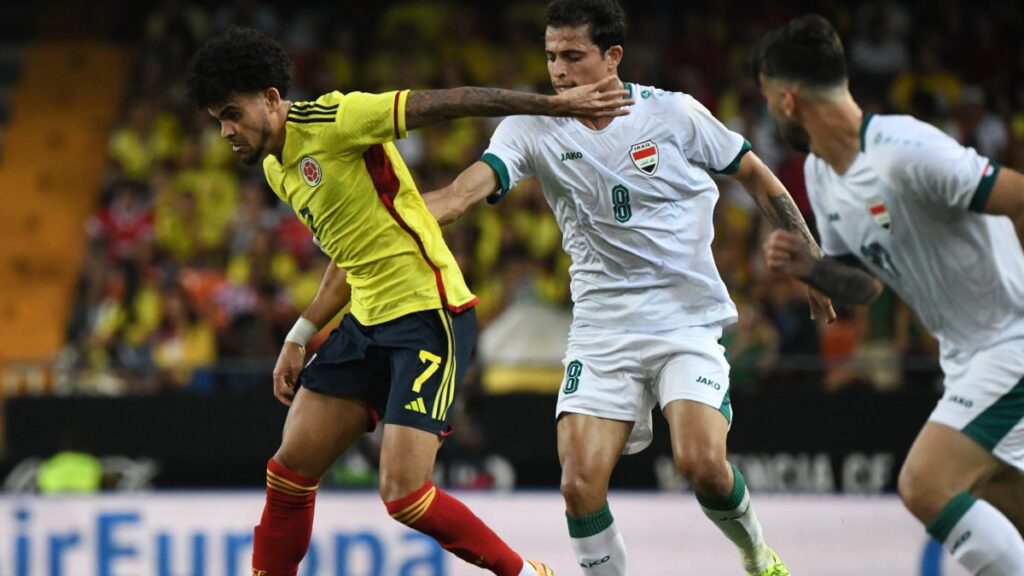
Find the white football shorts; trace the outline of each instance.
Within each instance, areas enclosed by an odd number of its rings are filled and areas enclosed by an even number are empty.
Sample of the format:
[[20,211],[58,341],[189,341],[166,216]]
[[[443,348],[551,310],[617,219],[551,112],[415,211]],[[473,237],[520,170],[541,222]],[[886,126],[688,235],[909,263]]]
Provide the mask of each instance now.
[[961,431],[1001,460],[1024,471],[1024,338],[1015,338],[978,351],[966,362],[960,365],[948,363],[943,366],[946,370],[944,394],[928,419],[949,426]]
[[623,454],[637,453],[647,447],[653,438],[652,423],[652,409],[659,403],[663,407],[672,401],[683,399],[703,403],[721,411],[727,422],[731,423],[732,412],[728,394],[730,368],[723,348],[718,342],[722,334],[722,326],[689,326],[661,332],[637,332],[599,327],[575,321],[570,331],[567,352],[563,361],[565,371],[556,406],[556,419],[564,413],[576,413],[635,423]]

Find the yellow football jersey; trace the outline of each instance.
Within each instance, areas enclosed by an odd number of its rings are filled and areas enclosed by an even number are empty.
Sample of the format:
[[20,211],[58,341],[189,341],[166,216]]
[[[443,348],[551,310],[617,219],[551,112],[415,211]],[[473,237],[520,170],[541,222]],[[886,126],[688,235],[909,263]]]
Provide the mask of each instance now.
[[285,142],[281,159],[269,154],[262,163],[266,177],[276,194],[290,205],[334,262],[346,271],[352,290],[351,314],[363,325],[379,324],[410,313],[443,307],[456,312],[472,307],[477,300],[469,290],[436,221],[426,207],[401,156],[391,141],[405,136],[405,102],[407,90],[380,94],[330,92],[311,102],[294,103],[288,113]]

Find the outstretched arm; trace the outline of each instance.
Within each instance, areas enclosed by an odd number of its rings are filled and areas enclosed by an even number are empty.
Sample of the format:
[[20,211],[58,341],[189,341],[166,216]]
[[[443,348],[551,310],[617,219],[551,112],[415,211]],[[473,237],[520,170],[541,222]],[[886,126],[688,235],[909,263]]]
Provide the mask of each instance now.
[[286,337],[273,372],[274,394],[283,404],[290,405],[296,391],[297,381],[305,360],[305,345],[313,336],[341,311],[350,300],[351,292],[345,271],[331,261],[327,266],[322,281],[314,299],[298,319],[295,325]]
[[[781,182],[754,153],[749,152],[742,157],[738,171],[733,176],[754,199],[762,212],[775,228],[797,232],[804,240],[813,257],[820,260],[824,255],[810,231],[798,208]],[[823,313],[827,322],[831,324],[837,317],[827,297],[812,290],[808,290],[808,295],[811,306],[811,315],[814,319],[819,313]],[[815,288],[819,288],[813,284],[807,283]]]
[[762,212],[774,228],[798,232],[808,244],[813,256],[820,259],[824,256],[795,203],[784,186],[765,164],[754,153],[749,152],[742,158],[739,169],[734,176],[756,202]]
[[826,294],[840,303],[853,304],[869,304],[881,294],[883,286],[879,280],[866,271],[831,257],[820,258],[812,256],[809,251],[809,246],[800,234],[793,231],[776,230],[769,237],[764,247],[767,264],[771,270],[791,275]]
[[1020,244],[1024,247],[1024,174],[1002,166],[997,177],[985,207],[985,212],[990,214],[1007,216],[1013,221]]
[[468,208],[482,200],[498,189],[500,185],[498,177],[490,166],[482,161],[478,161],[462,172],[451,184],[443,188],[423,194],[423,198],[429,210],[441,225],[447,224],[459,218]]
[[406,127],[410,130],[455,118],[474,116],[496,117],[514,115],[579,116],[588,117],[605,117],[626,115],[633,101],[626,98],[628,94],[616,76],[610,76],[594,84],[579,86],[555,95],[545,95],[493,88],[469,87],[434,90],[412,90],[406,98]]

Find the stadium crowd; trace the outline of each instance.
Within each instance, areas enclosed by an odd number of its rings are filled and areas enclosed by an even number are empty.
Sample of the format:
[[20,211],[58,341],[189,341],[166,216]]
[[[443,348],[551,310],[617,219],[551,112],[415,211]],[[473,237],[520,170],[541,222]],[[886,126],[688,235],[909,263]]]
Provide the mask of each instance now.
[[[82,392],[116,393],[253,387],[252,373],[268,376],[286,331],[316,292],[327,262],[303,225],[268,189],[259,170],[241,166],[206,111],[190,108],[183,81],[189,58],[204,40],[232,25],[257,26],[279,37],[296,62],[289,99],[300,102],[332,90],[377,92],[397,89],[482,85],[550,91],[543,49],[543,2],[404,2],[373,8],[360,15],[329,8],[306,9],[239,0],[215,9],[179,0],[163,0],[148,15],[121,121],[109,135],[109,170],[100,204],[86,224],[89,245],[62,365]],[[911,113],[935,124],[987,156],[1018,169],[1024,167],[1024,45],[1017,31],[1024,22],[1024,5],[1010,2],[899,2],[872,0],[853,8],[835,1],[816,8],[839,26],[848,50],[854,96],[872,113]],[[869,309],[838,308],[839,320],[829,327],[811,321],[802,285],[766,271],[759,251],[766,226],[751,199],[728,180],[721,180],[714,248],[718,266],[740,310],[740,320],[722,339],[731,356],[733,389],[874,387],[883,390],[939,387],[936,346],[907,307],[889,292]],[[813,221],[803,186],[803,158],[785,149],[744,63],[756,38],[800,11],[794,2],[754,5],[733,0],[702,3],[624,3],[630,17],[630,40],[625,47],[624,79],[693,94],[731,128],[745,135],[794,196],[809,222]],[[478,208],[444,231],[479,301],[481,330],[510,307],[525,300],[569,307],[568,259],[560,248],[560,234],[536,183],[526,181],[496,209]],[[423,192],[444,184],[481,154],[496,123],[488,120],[463,120],[412,133],[398,145]]]

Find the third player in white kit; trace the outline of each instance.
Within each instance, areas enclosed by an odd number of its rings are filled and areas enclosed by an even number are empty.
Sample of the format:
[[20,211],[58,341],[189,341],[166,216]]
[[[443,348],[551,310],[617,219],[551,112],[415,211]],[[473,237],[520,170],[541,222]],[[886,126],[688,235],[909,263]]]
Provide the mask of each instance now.
[[971,574],[1020,576],[1024,569],[1024,421],[1024,180],[1024,176],[960,145],[938,129],[908,116],[865,115],[849,95],[842,45],[830,24],[819,16],[802,17],[767,35],[759,47],[754,60],[762,90],[785,138],[796,148],[810,152],[805,165],[806,183],[827,259],[811,257],[802,238],[776,231],[765,247],[770,267],[803,279],[841,302],[868,303],[881,291],[880,279],[905,300],[939,341],[946,391],[913,446],[900,474],[899,491],[907,507]]
[[[727,129],[691,96],[627,82],[634,103],[628,115],[611,122],[586,117],[547,122],[521,117],[506,118],[498,127],[482,160],[465,170],[450,186],[424,196],[428,206],[442,223],[455,219],[469,206],[489,196],[495,203],[523,178],[538,177],[563,234],[563,248],[573,258],[570,270],[574,315],[565,362],[566,370],[557,405],[558,448],[570,539],[583,573],[594,576],[622,576],[628,573],[624,540],[613,520],[607,499],[609,477],[621,453],[638,452],[651,442],[651,409],[659,402],[669,425],[676,468],[692,485],[706,514],[738,548],[748,575],[783,576],[789,571],[766,545],[741,473],[726,460],[726,436],[732,415],[729,403],[729,366],[719,342],[723,327],[736,321],[736,309],[716,269],[711,250],[713,211],[719,193],[710,173],[727,174],[739,180],[775,226],[792,230],[814,243],[788,192],[753,153],[743,137]],[[548,6],[545,44],[551,81],[557,91],[615,74],[623,53],[624,17],[615,0],[557,0]],[[828,300],[812,295],[812,306],[831,317]]]

